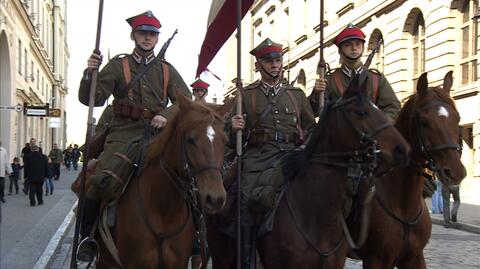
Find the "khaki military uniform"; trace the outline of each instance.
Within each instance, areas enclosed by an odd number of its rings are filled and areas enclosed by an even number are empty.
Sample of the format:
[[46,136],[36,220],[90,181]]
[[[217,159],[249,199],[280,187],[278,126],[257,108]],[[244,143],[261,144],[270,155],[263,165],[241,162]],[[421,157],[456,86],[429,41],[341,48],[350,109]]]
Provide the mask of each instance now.
[[[256,212],[263,212],[272,206],[272,194],[277,193],[284,181],[280,169],[273,167],[274,163],[288,152],[294,149],[302,143],[298,132],[302,132],[306,138],[308,132],[315,124],[314,115],[302,89],[287,86],[281,86],[276,89],[277,94],[280,93],[270,111],[263,118],[260,116],[273,97],[267,86],[258,80],[244,89],[243,105],[246,116],[246,125],[245,136],[248,140],[247,148],[242,156],[241,195],[242,217],[242,223],[249,225],[254,224]],[[283,87],[287,90],[281,90]]]
[[[175,104],[175,90],[191,98],[191,93],[182,78],[172,65],[165,62],[169,75],[166,97],[163,101],[164,92],[163,68],[161,61],[153,61],[154,53],[149,57],[141,58],[134,50],[133,54],[116,56],[99,72],[95,100],[95,106],[102,106],[110,95],[114,95],[114,107],[116,101],[127,102],[142,107],[145,112],[137,119],[115,113],[109,124],[109,132],[105,141],[104,151],[99,157],[99,162],[95,174],[99,173],[110,159],[113,153],[123,147],[134,138],[142,136],[150,125],[151,118],[156,114],[161,115],[168,119],[172,111],[172,107],[166,108],[169,101]],[[112,179],[108,182],[96,182],[92,179],[93,187],[87,191],[88,198],[93,199],[105,198],[114,200],[119,193],[122,187],[117,180]],[[126,88],[127,84],[122,63],[124,57],[127,57],[132,81],[145,64],[152,62],[153,64],[143,76],[131,86],[130,90]],[[88,105],[90,86],[90,80],[84,76],[80,83],[79,100],[83,105]]]
[[[392,88],[386,78],[383,74],[373,69],[370,69],[367,75],[367,91],[368,95],[380,109],[380,110],[384,112],[391,121],[394,122],[401,108],[401,105]],[[344,89],[347,89],[355,71],[342,64],[342,66],[334,70],[333,72],[326,76],[327,84],[325,94],[325,101],[331,101],[340,98],[341,94],[338,86],[333,76],[333,73],[339,73],[339,77]],[[309,97],[313,109],[317,116],[318,102],[317,94],[313,93]],[[372,76],[377,76],[376,83],[372,77]],[[374,82],[378,85],[374,87]],[[373,88],[377,88],[376,92]]]

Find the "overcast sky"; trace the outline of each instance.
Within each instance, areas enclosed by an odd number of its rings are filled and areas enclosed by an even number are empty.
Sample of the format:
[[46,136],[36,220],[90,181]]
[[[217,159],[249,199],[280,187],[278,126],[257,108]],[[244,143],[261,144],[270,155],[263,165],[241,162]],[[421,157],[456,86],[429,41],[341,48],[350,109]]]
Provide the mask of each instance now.
[[[110,50],[111,57],[121,53],[129,53],[133,50],[134,44],[130,39],[130,26],[126,23],[125,19],[148,10],[152,11],[162,24],[159,42],[155,50],[157,54],[164,42],[171,36],[175,29],[178,29],[178,33],[171,43],[166,55],[166,59],[173,64],[188,85],[193,82],[198,61],[198,55],[205,35],[208,15],[211,0],[104,0],[104,9],[101,36],[100,49],[104,57],[104,66]],[[87,60],[95,46],[96,30],[98,11],[98,0],[67,0],[67,24],[68,46],[70,54],[68,73],[68,92],[66,108],[67,114],[67,145],[71,143],[83,144],[85,139],[88,108],[78,102],[78,86],[83,71],[86,67]],[[220,97],[224,83],[207,74],[203,79],[211,84],[209,94],[210,99],[216,93]],[[213,72],[223,78],[224,63],[221,51],[218,56],[208,68]],[[104,108],[95,108],[94,117],[98,118]]]

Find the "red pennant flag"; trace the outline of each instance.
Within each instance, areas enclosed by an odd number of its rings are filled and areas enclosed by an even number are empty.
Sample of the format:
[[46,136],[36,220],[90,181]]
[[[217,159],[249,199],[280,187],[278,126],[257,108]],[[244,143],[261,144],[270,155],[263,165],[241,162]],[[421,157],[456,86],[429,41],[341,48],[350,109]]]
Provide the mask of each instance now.
[[[205,71],[212,60],[223,45],[232,34],[237,27],[236,22],[236,4],[237,0],[212,0],[207,26],[207,30],[204,41],[202,45],[199,57],[199,62],[197,67],[196,76],[197,78],[204,71]],[[242,19],[255,0],[242,0]]]

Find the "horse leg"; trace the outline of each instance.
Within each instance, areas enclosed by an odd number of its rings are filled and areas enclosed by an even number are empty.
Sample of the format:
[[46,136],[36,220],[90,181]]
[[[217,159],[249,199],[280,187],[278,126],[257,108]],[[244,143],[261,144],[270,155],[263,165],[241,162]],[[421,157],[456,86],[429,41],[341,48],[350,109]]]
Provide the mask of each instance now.
[[382,258],[378,256],[373,256],[375,257],[369,256],[371,257],[367,257],[362,260],[363,265],[363,269],[390,269],[394,267],[393,264],[392,266],[393,261],[389,260],[382,259]]

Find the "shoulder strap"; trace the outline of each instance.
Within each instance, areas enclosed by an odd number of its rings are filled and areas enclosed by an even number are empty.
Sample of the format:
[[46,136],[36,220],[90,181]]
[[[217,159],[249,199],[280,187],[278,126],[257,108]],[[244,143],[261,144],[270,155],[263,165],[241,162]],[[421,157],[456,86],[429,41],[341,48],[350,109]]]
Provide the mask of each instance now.
[[340,95],[342,97],[345,92],[345,86],[342,81],[341,76],[341,71],[337,70],[332,73],[332,76],[335,82],[337,88]]
[[303,132],[301,125],[301,113],[299,105],[295,96],[291,91],[288,90],[286,91],[292,102],[295,108],[297,118],[296,125],[297,133],[298,131],[298,136],[303,140],[304,137]]
[[127,85],[130,83],[131,79],[130,67],[129,66],[128,57],[124,57],[123,59],[122,57],[122,62],[123,70],[125,81]]
[[162,101],[166,102],[167,98],[168,88],[167,90],[169,79],[169,69],[167,64],[162,61],[161,63],[162,67],[163,75],[163,99]]
[[369,71],[372,79],[373,87],[372,99],[374,103],[376,103],[378,95],[379,79],[379,75],[374,73],[374,72]]
[[252,111],[253,122],[257,123],[256,108],[256,98],[257,92],[255,87],[254,89],[252,89],[251,99]]

